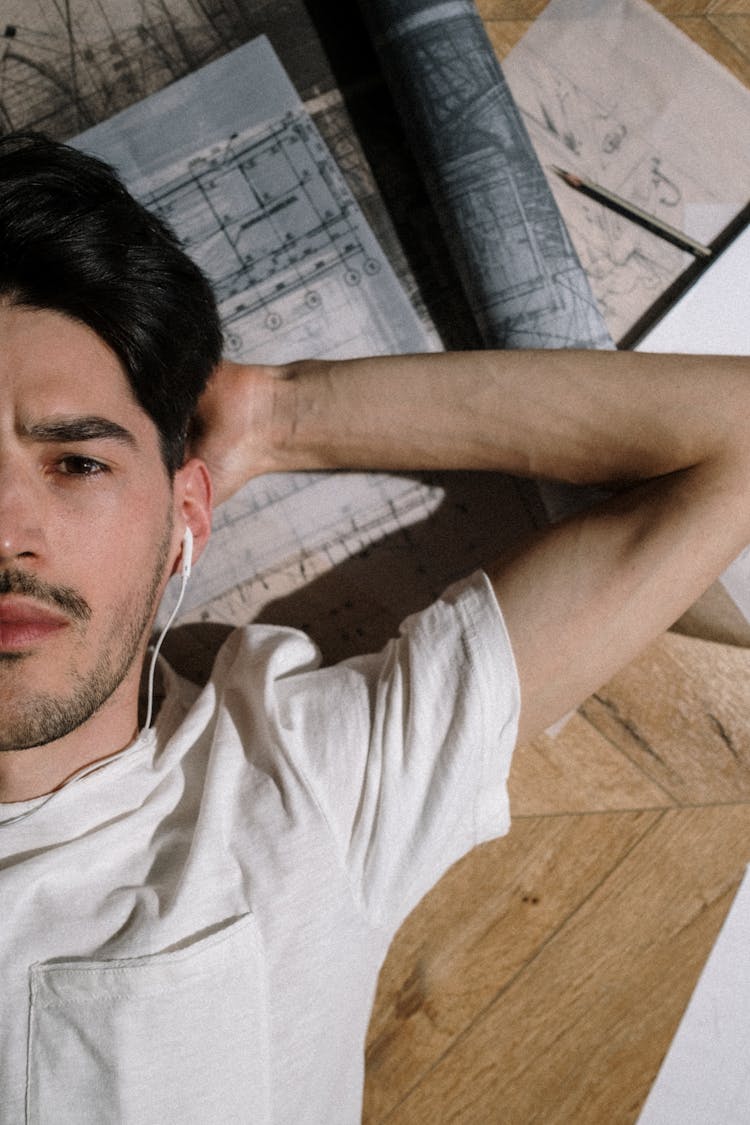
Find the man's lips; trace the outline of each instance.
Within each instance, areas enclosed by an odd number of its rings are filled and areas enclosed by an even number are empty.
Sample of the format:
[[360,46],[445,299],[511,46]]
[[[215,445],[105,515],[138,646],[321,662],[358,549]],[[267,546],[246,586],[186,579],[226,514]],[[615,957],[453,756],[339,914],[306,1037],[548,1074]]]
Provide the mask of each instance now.
[[58,632],[69,624],[68,619],[60,613],[31,600],[12,596],[0,598],[0,651],[17,650],[34,644]]

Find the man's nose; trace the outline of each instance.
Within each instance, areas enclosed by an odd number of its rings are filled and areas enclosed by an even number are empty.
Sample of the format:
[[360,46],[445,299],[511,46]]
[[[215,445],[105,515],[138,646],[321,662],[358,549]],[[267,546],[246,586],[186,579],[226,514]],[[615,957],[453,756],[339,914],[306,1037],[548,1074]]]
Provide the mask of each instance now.
[[27,468],[0,455],[0,562],[23,557],[36,557],[41,553],[43,545],[43,517],[44,501],[37,483]]

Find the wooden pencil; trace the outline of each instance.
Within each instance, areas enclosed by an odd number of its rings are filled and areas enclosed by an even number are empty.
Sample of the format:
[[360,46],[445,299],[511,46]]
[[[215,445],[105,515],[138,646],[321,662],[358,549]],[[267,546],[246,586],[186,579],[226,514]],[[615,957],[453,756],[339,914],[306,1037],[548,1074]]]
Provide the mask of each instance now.
[[674,227],[603,187],[581,176],[564,170],[556,166],[549,166],[569,186],[655,234],[681,249],[700,257],[710,257],[712,253],[711,249]]

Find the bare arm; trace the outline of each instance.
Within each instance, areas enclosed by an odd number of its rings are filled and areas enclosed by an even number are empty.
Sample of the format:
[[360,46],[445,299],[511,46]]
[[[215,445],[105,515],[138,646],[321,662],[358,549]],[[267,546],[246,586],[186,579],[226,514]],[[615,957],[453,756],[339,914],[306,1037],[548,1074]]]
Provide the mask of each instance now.
[[566,351],[516,351],[450,354],[294,364],[282,369],[227,366],[217,376],[205,399],[206,437],[199,449],[216,475],[220,495],[267,469],[371,468],[375,469],[476,468],[501,470],[532,477],[621,486],[612,500],[529,541],[491,566],[490,575],[508,624],[521,677],[523,700],[521,738],[532,736],[582,700],[683,612],[750,540],[750,360],[744,357],[719,358]]

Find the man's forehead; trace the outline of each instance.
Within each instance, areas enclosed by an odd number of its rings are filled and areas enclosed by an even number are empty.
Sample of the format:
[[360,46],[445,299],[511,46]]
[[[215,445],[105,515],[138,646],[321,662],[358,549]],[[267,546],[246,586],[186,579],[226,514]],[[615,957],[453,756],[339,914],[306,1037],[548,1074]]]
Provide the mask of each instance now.
[[89,419],[89,436],[93,436],[92,419],[99,419],[100,437],[109,426],[110,436],[117,437],[117,427],[134,438],[151,430],[156,431],[152,420],[140,404],[117,356],[95,332],[83,323],[53,311],[14,306],[0,306],[0,409],[13,408],[24,431],[51,429],[75,419]]

